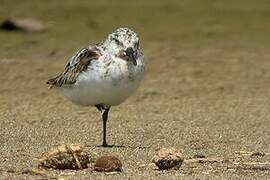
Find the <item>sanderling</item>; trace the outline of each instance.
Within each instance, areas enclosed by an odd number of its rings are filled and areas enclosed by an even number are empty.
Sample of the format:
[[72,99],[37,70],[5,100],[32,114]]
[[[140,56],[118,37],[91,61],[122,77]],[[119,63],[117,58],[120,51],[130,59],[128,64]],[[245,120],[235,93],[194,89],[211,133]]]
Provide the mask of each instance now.
[[107,39],[98,44],[81,49],[68,61],[62,73],[54,78],[48,80],[47,83],[52,87],[62,87],[66,98],[77,104],[85,106],[94,106],[102,113],[103,125],[103,142],[102,146],[107,146],[106,135],[106,126],[108,118],[108,114],[111,106],[115,106],[121,103],[136,91],[144,75],[144,70],[145,66],[143,53],[139,45],[139,37],[135,32],[127,28],[120,28],[108,35]]

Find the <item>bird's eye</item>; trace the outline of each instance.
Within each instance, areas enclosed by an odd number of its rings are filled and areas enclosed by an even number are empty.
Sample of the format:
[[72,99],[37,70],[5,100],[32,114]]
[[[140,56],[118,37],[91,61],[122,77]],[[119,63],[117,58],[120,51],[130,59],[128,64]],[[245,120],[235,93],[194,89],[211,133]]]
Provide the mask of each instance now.
[[118,40],[119,39],[114,38],[112,39],[118,44],[116,45],[123,46],[123,43]]
[[113,40],[118,44],[120,44],[120,41],[118,39],[114,38]]
[[139,41],[134,44],[136,45],[134,46],[139,47]]

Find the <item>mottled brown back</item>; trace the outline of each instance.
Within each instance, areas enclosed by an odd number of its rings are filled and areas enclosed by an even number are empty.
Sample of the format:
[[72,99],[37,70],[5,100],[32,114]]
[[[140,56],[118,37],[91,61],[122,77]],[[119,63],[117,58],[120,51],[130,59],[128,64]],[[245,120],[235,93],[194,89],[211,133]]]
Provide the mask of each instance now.
[[81,72],[85,71],[92,60],[96,60],[100,57],[100,53],[98,49],[94,48],[83,48],[76,53],[66,65],[63,72],[57,76],[53,78],[48,80],[46,83],[50,85],[50,87],[52,87],[57,86],[55,87],[60,87],[63,85],[67,85],[74,84],[77,80],[78,77]]

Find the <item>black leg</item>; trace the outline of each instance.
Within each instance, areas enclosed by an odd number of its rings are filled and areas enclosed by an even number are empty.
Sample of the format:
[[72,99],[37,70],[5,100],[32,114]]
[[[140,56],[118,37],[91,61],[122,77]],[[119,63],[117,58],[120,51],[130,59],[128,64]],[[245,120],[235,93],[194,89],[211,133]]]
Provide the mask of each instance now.
[[102,146],[104,147],[108,147],[108,145],[106,141],[106,127],[108,118],[108,114],[110,109],[110,107],[107,108],[106,107],[102,115],[103,121],[103,142]]

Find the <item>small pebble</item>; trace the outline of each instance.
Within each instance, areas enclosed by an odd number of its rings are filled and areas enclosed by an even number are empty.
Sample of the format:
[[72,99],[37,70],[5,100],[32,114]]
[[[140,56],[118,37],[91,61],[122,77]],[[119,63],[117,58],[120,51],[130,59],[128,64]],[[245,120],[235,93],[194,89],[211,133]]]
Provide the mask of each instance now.
[[117,158],[113,156],[103,156],[99,158],[96,161],[94,168],[94,170],[98,171],[109,172],[120,171],[121,173],[122,169],[122,165],[121,161]]
[[182,153],[177,150],[174,148],[161,148],[156,155],[152,158],[152,162],[160,169],[158,170],[168,170],[173,168],[174,169],[178,169],[182,164],[184,160]]

